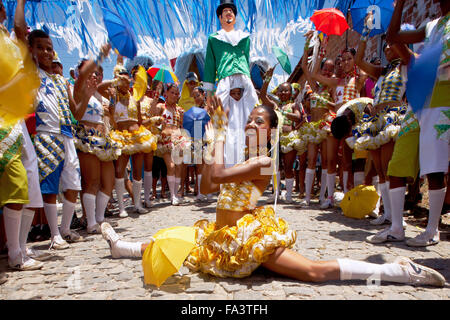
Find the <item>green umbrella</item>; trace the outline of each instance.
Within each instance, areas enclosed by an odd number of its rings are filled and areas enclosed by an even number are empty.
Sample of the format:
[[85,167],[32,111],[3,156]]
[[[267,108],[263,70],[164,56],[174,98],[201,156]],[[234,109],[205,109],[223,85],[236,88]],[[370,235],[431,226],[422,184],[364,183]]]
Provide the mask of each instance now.
[[273,54],[275,55],[283,70],[289,74],[291,74],[292,70],[291,63],[290,63],[288,55],[280,48],[276,46],[273,46],[272,49]]

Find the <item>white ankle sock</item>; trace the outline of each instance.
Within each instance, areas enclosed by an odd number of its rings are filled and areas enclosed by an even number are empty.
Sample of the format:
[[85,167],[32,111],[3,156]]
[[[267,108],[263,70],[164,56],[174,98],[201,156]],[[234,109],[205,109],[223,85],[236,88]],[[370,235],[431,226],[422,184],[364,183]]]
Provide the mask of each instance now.
[[133,196],[134,200],[134,204],[135,208],[142,208],[141,196],[142,182],[143,181],[139,181],[133,180],[132,187]]
[[321,201],[325,200],[325,196],[327,187],[327,170],[322,169],[321,178],[321,182],[320,197],[320,201]]
[[45,215],[49,225],[51,232],[51,236],[54,237],[60,235],[60,233],[58,227],[58,218],[57,205],[55,204],[45,203],[44,201],[44,209]]
[[150,195],[152,188],[152,182],[153,178],[152,175],[152,171],[144,171],[144,201],[147,202],[149,201]]
[[7,240],[8,255],[10,259],[14,259],[21,254],[20,241],[20,229],[21,221],[23,210],[14,210],[9,208],[5,206],[3,209],[3,215],[5,228],[5,232]]
[[90,227],[94,226],[96,223],[96,211],[95,213],[96,207],[96,196],[92,194],[85,193],[82,195],[82,199],[84,207],[86,214],[87,222],[87,226]]
[[390,192],[391,212],[391,220],[392,224],[390,228],[393,233],[398,234],[404,234],[403,227],[403,216],[405,197],[406,187],[398,187],[400,188],[390,189],[389,194]]
[[294,181],[294,178],[287,178],[285,179],[286,187],[287,195],[286,193],[287,198],[292,198],[292,194]]
[[68,234],[70,231],[70,224],[71,224],[76,204],[64,199],[63,204],[63,209],[61,222],[60,229],[62,234]]
[[95,218],[98,224],[101,224],[104,220],[105,213],[110,197],[105,194],[101,191],[100,190],[97,194],[96,199],[96,207]]
[[176,195],[177,194],[179,189],[181,185],[181,179],[180,177],[176,177],[175,180],[175,187],[174,191]]
[[335,185],[336,173],[330,174],[331,173],[327,173],[327,183],[328,195],[328,199],[333,199],[334,195]]
[[20,243],[20,247],[22,251],[23,254],[26,254],[26,246],[28,235],[30,231],[32,222],[33,222],[35,212],[32,210],[25,208],[23,210],[20,226],[20,233],[19,237]]
[[439,221],[446,193],[446,188],[438,190],[428,190],[429,198],[429,212],[428,223],[425,232],[428,234],[433,236],[437,234],[438,231]]
[[173,176],[167,176],[167,181],[169,189],[171,196],[172,199],[176,194],[174,193],[175,187],[175,177]]
[[376,264],[347,259],[337,259],[340,267],[340,280],[374,280],[401,283],[409,283],[410,281],[409,273],[398,264],[393,263],[387,264]]
[[383,200],[384,212],[385,218],[391,221],[392,220],[391,213],[391,205],[389,194],[389,186],[387,182],[380,184],[379,185],[381,194],[382,202]]
[[381,195],[379,185],[379,178],[378,176],[374,176],[372,179],[372,183],[373,185],[376,189],[378,196],[379,196],[374,213],[379,214],[379,211],[381,203]]
[[305,178],[305,198],[308,202],[311,198],[311,191],[314,179],[315,174],[315,170],[313,169],[308,168],[306,169]]
[[201,192],[201,188],[200,190],[202,175],[200,174],[199,173],[197,177],[198,181],[198,194],[201,195],[202,195]]
[[349,172],[347,171],[343,171],[343,183],[344,193],[347,193],[348,191],[348,186],[347,188],[348,182]]
[[141,248],[143,243],[139,242],[130,242],[119,240],[115,243],[115,248],[118,249],[119,253],[122,257],[142,257]]
[[125,189],[124,178],[118,179],[116,177],[115,182],[115,187],[118,203],[119,208],[119,212],[123,212],[125,211],[124,204],[124,197]]
[[364,172],[359,171],[354,173],[354,187],[356,187],[364,184],[365,174]]

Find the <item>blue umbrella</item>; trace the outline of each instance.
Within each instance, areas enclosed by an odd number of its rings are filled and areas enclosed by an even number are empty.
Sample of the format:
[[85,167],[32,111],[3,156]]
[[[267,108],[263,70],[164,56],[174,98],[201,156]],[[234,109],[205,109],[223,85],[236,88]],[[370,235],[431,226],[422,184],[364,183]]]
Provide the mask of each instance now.
[[192,138],[196,140],[202,139],[205,132],[205,128],[206,124],[211,120],[208,114],[204,109],[197,107],[193,107],[184,113],[183,118],[183,128],[189,132]]
[[382,34],[386,32],[390,23],[394,9],[394,0],[357,0],[350,10],[352,19],[353,29],[359,33],[362,34],[365,19],[368,13],[372,12],[374,16],[373,27],[370,33],[370,36],[374,36],[378,34]]
[[436,78],[442,52],[443,44],[442,40],[426,46],[422,53],[417,58],[413,56],[409,66],[408,75],[408,79],[406,91],[406,96],[414,112],[419,111],[430,104],[432,95],[436,82]]
[[103,14],[103,21],[108,33],[109,40],[113,48],[115,48],[121,55],[126,57],[132,59],[136,56],[137,52],[137,43],[135,35],[130,26],[123,18],[119,16],[115,13],[105,8],[102,8]]

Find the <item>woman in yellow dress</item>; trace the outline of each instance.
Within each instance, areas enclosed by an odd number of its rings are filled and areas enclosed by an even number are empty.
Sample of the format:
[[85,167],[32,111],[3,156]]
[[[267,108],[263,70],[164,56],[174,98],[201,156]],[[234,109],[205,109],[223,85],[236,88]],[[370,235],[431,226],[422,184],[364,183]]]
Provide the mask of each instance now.
[[[248,148],[250,141],[257,139],[256,150],[249,150],[250,157],[244,162],[229,168],[225,168],[223,155],[224,151],[225,130],[214,131],[210,123],[207,128],[208,141],[214,139],[214,162],[205,166],[201,185],[202,193],[220,191],[216,213],[216,222],[201,220],[195,223],[196,233],[196,245],[184,262],[191,271],[200,271],[220,277],[231,277],[240,278],[248,276],[258,267],[262,266],[281,275],[306,282],[321,282],[335,280],[365,280],[376,275],[380,281],[441,286],[445,285],[445,278],[436,271],[417,264],[407,258],[399,257],[392,263],[380,265],[346,259],[341,259],[330,261],[313,261],[290,249],[296,241],[296,231],[289,230],[287,222],[275,216],[272,206],[256,207],[256,203],[270,181],[272,172],[271,165],[273,161],[266,153],[268,141],[273,141],[271,133],[277,130],[278,118],[272,107],[258,106],[251,112],[245,128]],[[110,246],[112,258],[131,257],[142,257],[149,243],[123,241],[109,224],[103,223],[102,228],[103,236]],[[215,109],[222,104],[215,96],[213,102]]]
[[124,208],[123,195],[125,191],[124,177],[125,173],[125,169],[131,156],[133,168],[133,195],[135,212],[144,213],[148,212],[143,207],[141,202],[142,176],[142,168],[144,153],[149,153],[155,150],[157,141],[156,136],[154,135],[142,125],[141,102],[135,101],[130,92],[130,79],[125,69],[122,67],[117,78],[110,81],[105,81],[98,86],[98,92],[110,101],[110,110],[112,126],[116,130],[112,130],[110,134],[112,139],[120,146],[122,154],[117,160],[115,164],[115,186],[119,204],[119,215],[126,218],[127,214]]

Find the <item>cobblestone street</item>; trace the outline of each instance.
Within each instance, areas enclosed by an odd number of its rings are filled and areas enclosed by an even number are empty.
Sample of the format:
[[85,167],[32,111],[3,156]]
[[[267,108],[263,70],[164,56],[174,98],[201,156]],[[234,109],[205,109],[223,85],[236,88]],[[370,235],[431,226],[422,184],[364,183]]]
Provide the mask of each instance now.
[[[107,243],[103,240],[101,235],[87,235],[85,231],[81,231],[88,241],[72,244],[68,250],[54,251],[55,256],[46,263],[41,271],[15,272],[8,269],[6,257],[0,260],[0,272],[5,272],[8,276],[8,281],[0,287],[0,299],[84,299],[177,300],[271,300],[328,299],[337,300],[360,299],[404,299],[413,300],[442,299],[447,301],[450,297],[450,287],[447,282],[446,288],[417,287],[391,284],[380,286],[371,286],[362,281],[350,282],[331,282],[324,284],[301,283],[293,280],[283,278],[260,268],[250,277],[243,279],[222,279],[202,274],[191,273],[187,268],[183,267],[180,275],[173,276],[160,288],[144,285],[141,259],[112,259]],[[426,248],[415,249],[407,247],[405,242],[385,245],[373,245],[364,241],[366,237],[383,228],[370,225],[368,220],[355,220],[344,217],[339,209],[331,210],[320,210],[315,202],[311,209],[305,210],[295,205],[278,204],[278,215],[286,220],[292,229],[297,230],[298,238],[295,249],[307,258],[326,260],[344,257],[378,263],[393,261],[398,256],[407,256],[417,262],[433,268],[442,273],[449,282],[450,276],[450,242],[441,236],[442,241],[437,245]],[[118,222],[117,232],[126,240],[137,241],[145,241],[159,229],[177,225],[191,226],[196,220],[205,219],[213,220],[215,216],[215,203],[198,204],[194,203],[194,196],[189,196],[190,203],[176,207],[170,206],[166,203],[156,203],[149,213],[141,215],[131,213],[128,218],[121,219],[113,217],[106,220]],[[406,231],[407,238],[415,236],[421,230],[409,224]],[[47,250],[50,241],[31,243],[32,247]]]

